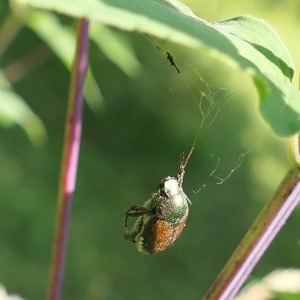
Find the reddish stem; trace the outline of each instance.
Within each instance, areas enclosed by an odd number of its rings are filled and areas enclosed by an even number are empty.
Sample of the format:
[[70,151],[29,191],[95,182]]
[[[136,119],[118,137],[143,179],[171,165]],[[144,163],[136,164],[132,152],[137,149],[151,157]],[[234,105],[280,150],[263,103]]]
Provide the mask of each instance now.
[[291,169],[283,180],[272,199],[267,203],[244,237],[223,269],[204,297],[203,300],[214,299],[231,300],[236,294],[276,235],[298,203],[300,199],[300,171],[299,166]]
[[67,115],[65,131],[63,155],[59,185],[58,200],[55,235],[53,245],[48,295],[47,300],[59,300],[61,295],[61,289],[62,285],[65,261],[71,210],[71,205],[75,187],[79,152],[81,135],[83,103],[83,89],[88,61],[88,32],[89,22],[85,19],[77,20],[77,46],[76,55],[72,71],[71,77]]

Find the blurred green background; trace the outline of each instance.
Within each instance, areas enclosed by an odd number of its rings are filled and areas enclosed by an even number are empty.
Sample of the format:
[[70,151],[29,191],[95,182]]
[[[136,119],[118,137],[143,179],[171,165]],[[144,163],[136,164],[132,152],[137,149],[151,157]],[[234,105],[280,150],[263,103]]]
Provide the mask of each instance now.
[[[257,94],[250,79],[240,72],[230,69],[205,55],[169,44],[163,44],[164,50],[170,52],[181,71],[180,76],[158,49],[155,41],[135,33],[117,32],[130,43],[141,65],[139,73],[129,77],[107,58],[93,42],[90,48],[90,62],[95,78],[101,89],[104,100],[99,111],[95,112],[85,105],[81,149],[76,192],[74,197],[63,295],[62,299],[115,299],[197,299],[204,294],[264,204],[269,198],[289,167],[284,148],[284,140],[276,138],[259,114]],[[47,132],[47,141],[43,147],[33,147],[21,127],[0,128],[0,280],[10,292],[18,293],[26,299],[44,299],[46,290],[56,207],[56,198],[70,73],[58,58],[51,54],[29,72],[13,83],[13,88],[42,120]],[[141,204],[150,197],[163,177],[177,174],[180,153],[189,151],[202,117],[196,102],[201,100],[201,93],[206,93],[220,108],[213,124],[206,122],[201,131],[201,138],[186,169],[184,189],[192,202],[188,221],[181,237],[174,246],[155,256],[143,255],[137,252],[135,245],[123,240],[123,212],[132,205]],[[213,22],[243,14],[249,14],[265,19],[280,35],[293,56],[298,74],[300,58],[300,45],[298,41],[300,26],[300,4],[298,0],[231,0],[223,1],[185,0],[186,4],[201,18]],[[260,277],[278,267],[300,267],[299,228],[298,208],[260,261],[251,276]],[[0,66],[4,71],[45,44],[36,34],[24,26],[0,58]],[[235,166],[242,153],[244,158],[241,164],[222,185],[210,175],[220,161],[215,175],[226,177]],[[0,2],[0,26],[10,13],[7,1]],[[295,74],[295,86],[299,79]]]

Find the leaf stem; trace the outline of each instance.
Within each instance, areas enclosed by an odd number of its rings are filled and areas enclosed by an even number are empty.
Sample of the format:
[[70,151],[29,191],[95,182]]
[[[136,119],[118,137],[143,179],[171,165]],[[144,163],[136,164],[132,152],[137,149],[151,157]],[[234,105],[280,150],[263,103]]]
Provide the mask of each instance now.
[[71,207],[72,200],[75,188],[78,161],[80,145],[82,121],[83,99],[83,89],[88,61],[88,32],[89,22],[85,19],[81,19],[77,21],[77,47],[76,54],[71,76],[67,115],[65,131],[63,155],[61,166],[61,170],[58,195],[58,205],[57,210],[55,235],[53,243],[52,257],[47,300],[59,300],[61,295],[61,291],[64,269],[68,236],[70,219]]
[[287,219],[300,200],[300,167],[293,167],[287,174],[278,188],[273,197],[265,206],[246,234],[221,272],[209,289],[203,299],[206,300],[210,299],[229,300],[234,297],[263,254],[277,234],[280,229],[285,223]]

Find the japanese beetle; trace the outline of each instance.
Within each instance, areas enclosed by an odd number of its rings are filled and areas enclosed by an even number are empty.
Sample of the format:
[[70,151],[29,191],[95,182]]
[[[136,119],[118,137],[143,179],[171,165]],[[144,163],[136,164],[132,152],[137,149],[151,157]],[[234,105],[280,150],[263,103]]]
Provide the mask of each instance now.
[[[184,170],[187,161],[186,159],[181,162],[179,169],[178,179],[168,176],[162,180],[158,187],[158,191],[152,195],[153,196],[142,205],[144,206],[131,206],[125,213],[125,229],[124,238],[136,244],[138,251],[148,254],[155,254],[160,252],[173,245],[180,235],[185,225],[189,211],[188,203],[189,199],[182,190],[182,185]],[[131,230],[127,230],[127,221],[128,217],[138,217]]]

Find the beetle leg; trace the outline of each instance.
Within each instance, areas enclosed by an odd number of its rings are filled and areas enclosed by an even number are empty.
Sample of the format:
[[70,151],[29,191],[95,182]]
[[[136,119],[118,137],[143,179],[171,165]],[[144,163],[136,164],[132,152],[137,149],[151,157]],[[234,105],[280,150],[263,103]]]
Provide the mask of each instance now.
[[131,240],[130,241],[135,243],[138,242],[140,233],[141,233],[143,226],[143,218],[139,218],[136,222],[132,230],[127,230],[127,228],[124,234],[124,238],[127,240]]
[[142,216],[151,212],[151,209],[141,206],[132,206],[126,211],[125,212],[125,216],[124,220],[125,228],[127,228],[127,220],[129,216],[136,217]]

